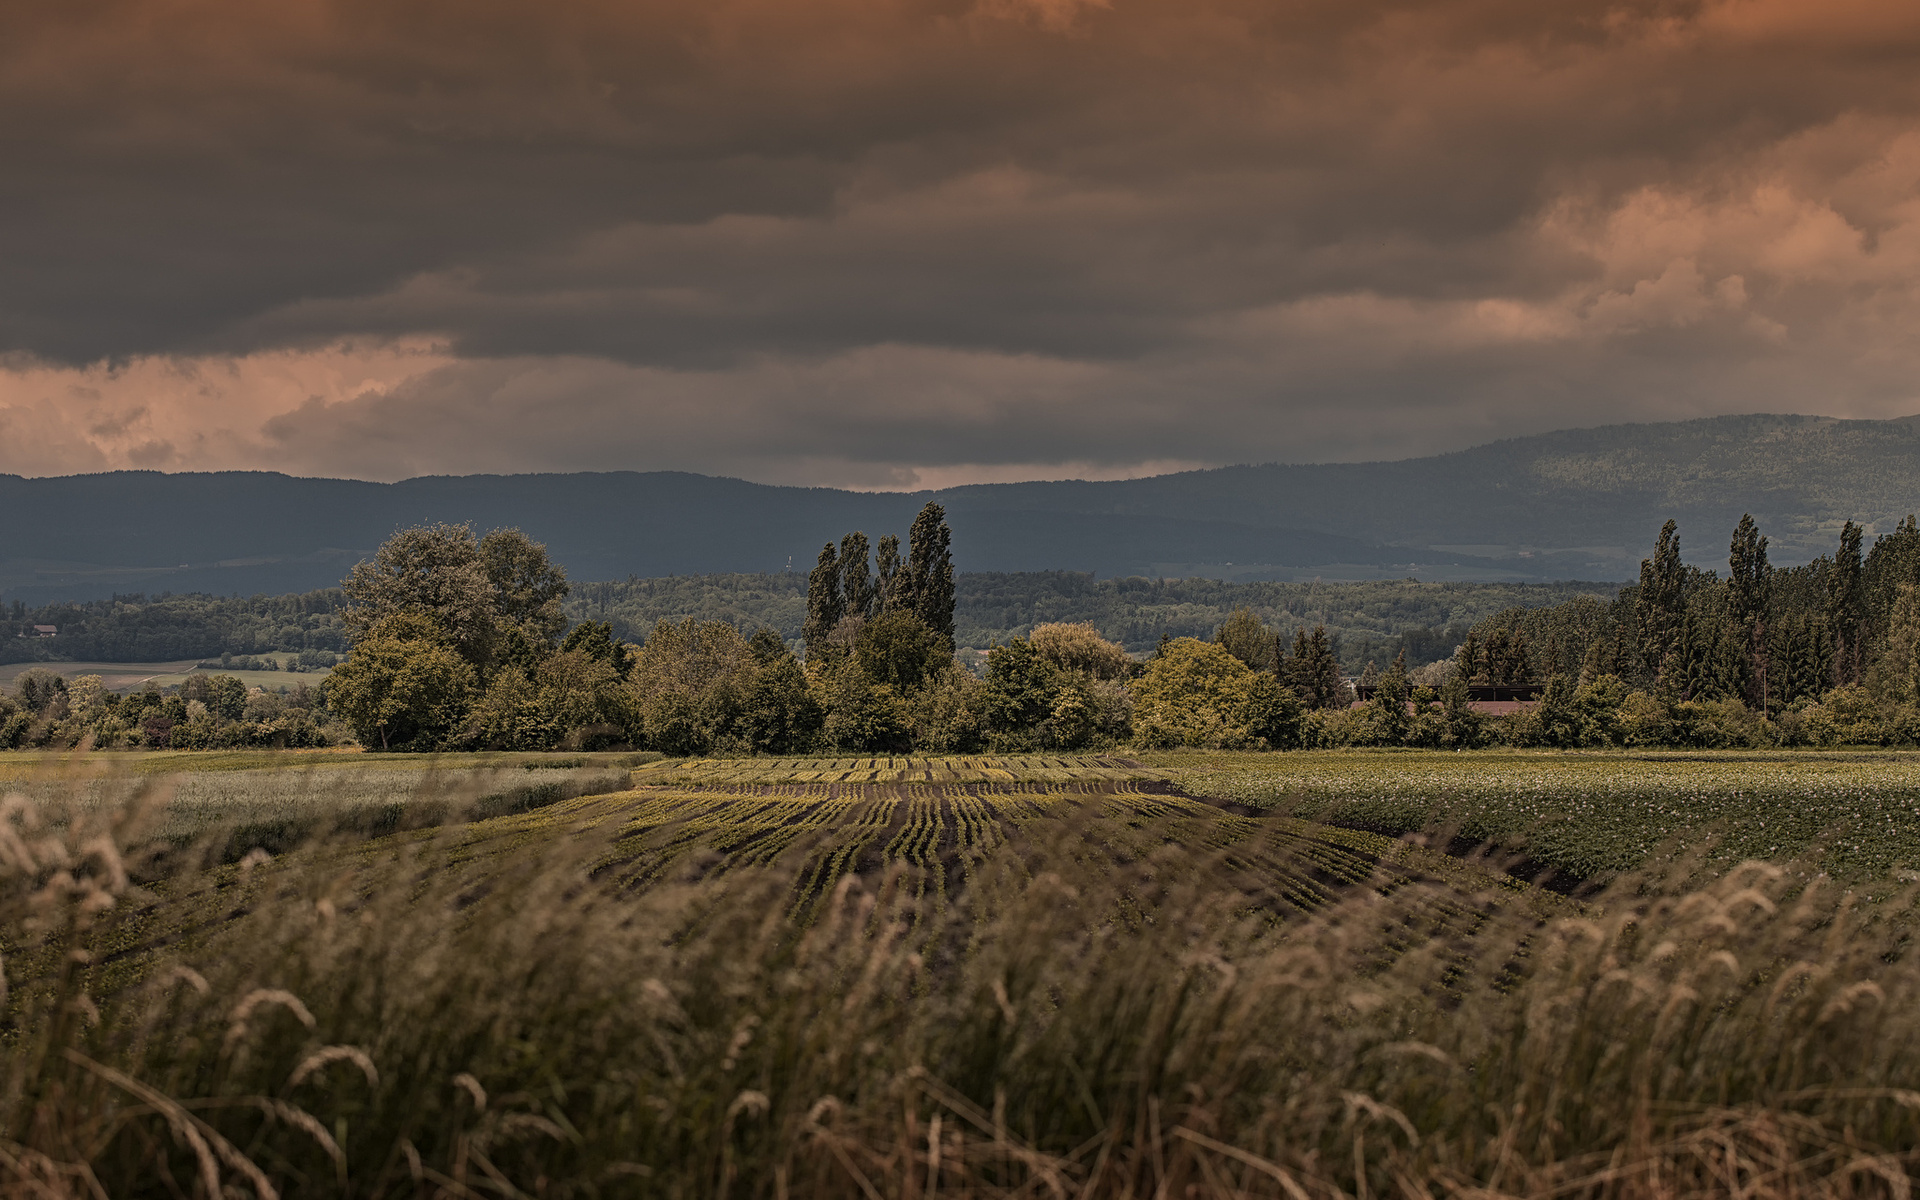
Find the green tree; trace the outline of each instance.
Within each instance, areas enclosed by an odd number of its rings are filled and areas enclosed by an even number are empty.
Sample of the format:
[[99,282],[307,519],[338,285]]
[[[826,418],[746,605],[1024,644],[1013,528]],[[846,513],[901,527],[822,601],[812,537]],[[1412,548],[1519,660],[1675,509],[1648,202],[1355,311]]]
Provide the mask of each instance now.
[[1685,610],[1686,571],[1681,559],[1677,523],[1670,519],[1662,526],[1653,556],[1642,562],[1636,603],[1639,643],[1643,660],[1650,674],[1657,676],[1664,672],[1669,658],[1681,652],[1681,626]]
[[1060,670],[1084,679],[1121,680],[1130,677],[1136,664],[1120,645],[1102,638],[1090,622],[1077,623],[1046,623],[1035,626],[1028,639],[1036,653]]
[[1767,557],[1768,539],[1760,534],[1751,514],[1744,514],[1737,526],[1730,543],[1729,572],[1726,593],[1731,636],[1740,643],[1738,685],[1732,694],[1744,694],[1748,701],[1763,709],[1767,702],[1770,664],[1767,653],[1766,630],[1774,575]]
[[1144,745],[1234,748],[1255,745],[1263,735],[1255,725],[1274,728],[1278,688],[1269,691],[1271,676],[1252,671],[1220,645],[1189,638],[1175,639],[1133,685],[1135,735]]
[[1369,705],[1371,718],[1377,735],[1382,743],[1390,745],[1403,744],[1413,720],[1407,709],[1411,691],[1403,650],[1396,658],[1386,672],[1382,673],[1376,685]]
[[461,725],[478,679],[473,667],[450,645],[436,637],[420,636],[428,631],[410,623],[427,620],[403,613],[375,625],[322,685],[327,707],[346,722],[364,746],[386,750],[430,751],[445,746]]
[[876,545],[875,554],[876,571],[875,582],[877,611],[886,611],[898,606],[896,596],[903,565],[899,552],[900,542],[896,535],[889,534],[882,537]]
[[896,694],[904,697],[918,689],[927,679],[951,666],[951,656],[942,646],[937,637],[915,613],[903,609],[889,611],[866,622],[855,648],[855,657],[871,681],[890,686]]
[[871,617],[878,611],[880,598],[869,565],[869,541],[863,532],[855,531],[844,536],[841,541],[838,556],[843,604],[843,616]]
[[1848,520],[1843,526],[1838,547],[1827,575],[1825,602],[1826,626],[1831,639],[1832,686],[1850,686],[1859,682],[1865,669],[1866,612],[1861,547],[1863,529]]
[[663,619],[655,624],[630,675],[645,739],[649,747],[671,754],[699,754],[748,749],[737,744],[739,718],[759,667],[755,651],[732,624],[722,621],[701,622],[690,618],[677,624]]
[[762,660],[741,704],[739,726],[747,744],[754,752],[781,755],[805,753],[814,749],[820,740],[825,718],[824,710],[810,688],[798,660],[782,646],[779,656]]
[[558,642],[568,623],[561,604],[571,589],[564,571],[549,559],[544,545],[533,541],[515,527],[489,531],[478,543],[478,556],[492,592],[494,615],[499,622],[522,629],[530,637],[550,647]]
[[212,713],[223,721],[240,721],[245,713],[248,697],[248,689],[241,680],[232,675],[214,675],[207,683],[207,694],[205,702]]
[[496,634],[496,612],[494,589],[470,526],[441,524],[398,531],[382,545],[371,560],[358,563],[341,585],[349,602],[340,619],[355,642],[367,637],[373,625],[401,613],[418,613],[431,621],[442,639],[471,664],[482,665],[489,659]]
[[942,506],[930,501],[916,517],[909,531],[909,555],[904,571],[906,579],[904,594],[910,598],[911,607],[940,639],[946,653],[951,654],[954,647],[955,580],[950,550],[951,535]]
[[560,605],[569,588],[563,571],[548,560],[545,549],[515,529],[494,530],[478,541],[469,526],[441,524],[400,530],[383,544],[372,559],[356,565],[341,585],[348,603],[339,619],[356,642],[378,623],[399,613],[415,613],[430,619],[446,643],[483,674],[491,671],[500,657],[516,661],[552,651],[567,623]]
[[1895,704],[1912,704],[1920,701],[1920,585],[1901,583],[1890,614],[1887,636],[1874,672],[1874,692],[1885,702]]
[[1287,680],[1306,708],[1314,710],[1342,707],[1347,703],[1348,693],[1336,654],[1324,625],[1317,625],[1310,636],[1303,628],[1297,631],[1292,654],[1286,669]]
[[625,678],[632,668],[633,656],[627,645],[614,637],[610,623],[586,621],[575,627],[560,645],[561,652],[578,652],[592,660],[606,664],[616,678]]
[[808,660],[814,660],[827,654],[828,639],[845,614],[838,549],[830,541],[823,548],[808,581],[807,613],[803,634]]
[[1057,669],[1035,650],[1029,640],[1017,638],[990,650],[981,710],[990,743],[996,750],[1015,751],[1037,748],[1044,739],[1043,725],[1051,719],[1063,689],[1068,685]]
[[1474,749],[1484,745],[1486,740],[1485,717],[1472,707],[1468,667],[1457,663],[1442,686],[1439,697],[1442,726],[1439,744],[1448,749]]
[[1251,669],[1264,672],[1275,670],[1275,639],[1273,634],[1250,608],[1240,607],[1232,611],[1215,635],[1215,641]]
[[889,753],[907,750],[912,745],[908,710],[891,688],[872,681],[854,658],[830,660],[816,678],[816,691],[824,711],[821,729],[822,737],[831,746],[860,753]]
[[1572,681],[1566,673],[1556,672],[1548,680],[1540,701],[1531,713],[1533,738],[1537,744],[1557,748],[1573,748],[1582,744],[1582,717],[1574,702],[1575,689]]

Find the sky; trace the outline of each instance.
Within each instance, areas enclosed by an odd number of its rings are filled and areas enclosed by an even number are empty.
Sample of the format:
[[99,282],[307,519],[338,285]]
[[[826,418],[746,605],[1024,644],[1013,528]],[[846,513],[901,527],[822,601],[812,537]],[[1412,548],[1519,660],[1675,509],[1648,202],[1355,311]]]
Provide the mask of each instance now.
[[1211,464],[1398,459],[1558,428],[1753,411],[1891,418],[1920,412],[1920,5],[1901,0],[399,0],[70,0],[8,7],[0,35],[0,473],[256,469],[382,480],[447,473],[680,469],[781,483],[893,489],[1029,478],[1125,478]]

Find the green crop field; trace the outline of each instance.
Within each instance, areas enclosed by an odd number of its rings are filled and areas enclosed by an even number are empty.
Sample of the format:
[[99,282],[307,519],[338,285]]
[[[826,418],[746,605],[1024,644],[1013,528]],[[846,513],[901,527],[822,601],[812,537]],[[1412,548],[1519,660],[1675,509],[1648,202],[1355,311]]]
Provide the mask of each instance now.
[[1920,869],[1920,755],[1885,752],[1780,752],[1644,753],[1334,751],[1277,755],[1151,754],[1140,757],[1188,792],[1304,818],[1395,834],[1438,829],[1522,853],[1542,865],[1587,878],[1669,863],[1697,863],[1716,870],[1750,859],[1780,861],[1804,859],[1811,867],[1854,882]]

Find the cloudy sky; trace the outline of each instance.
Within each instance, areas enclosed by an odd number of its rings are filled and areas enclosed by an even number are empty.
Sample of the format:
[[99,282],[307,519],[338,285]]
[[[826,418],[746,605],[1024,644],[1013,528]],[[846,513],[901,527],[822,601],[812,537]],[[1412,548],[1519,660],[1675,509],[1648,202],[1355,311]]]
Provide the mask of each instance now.
[[40,476],[117,468],[258,469],[379,479],[434,473],[677,468],[770,481],[885,488],[1012,478],[1125,477],[1202,464],[1404,457],[1565,426],[1767,410],[1875,417],[1920,413],[1920,6],[1906,0],[73,0],[8,8],[0,39],[0,471]]

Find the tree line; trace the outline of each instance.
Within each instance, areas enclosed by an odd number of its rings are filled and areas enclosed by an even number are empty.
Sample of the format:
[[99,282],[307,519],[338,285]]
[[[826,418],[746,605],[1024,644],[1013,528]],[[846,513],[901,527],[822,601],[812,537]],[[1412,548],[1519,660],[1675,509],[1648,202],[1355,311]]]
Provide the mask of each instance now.
[[[1472,625],[1449,660],[1416,669],[1400,659],[1384,673],[1370,666],[1362,682],[1376,685],[1375,702],[1343,721],[1330,735],[1345,744],[1483,744],[1488,741],[1547,746],[1655,745],[1701,747],[1785,745],[1909,745],[1920,743],[1920,527],[1911,515],[1867,546],[1861,526],[1845,521],[1833,551],[1801,567],[1777,568],[1768,561],[1768,540],[1749,514],[1731,532],[1725,573],[1686,564],[1677,522],[1666,521],[1636,581],[1606,600],[1588,596],[1540,609],[1507,608]],[[1541,695],[1538,707],[1497,721],[1475,720],[1466,706],[1466,689],[1475,684],[1533,684]],[[1418,717],[1447,710],[1453,721],[1409,729],[1397,714],[1404,708]]]

